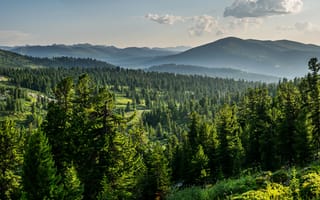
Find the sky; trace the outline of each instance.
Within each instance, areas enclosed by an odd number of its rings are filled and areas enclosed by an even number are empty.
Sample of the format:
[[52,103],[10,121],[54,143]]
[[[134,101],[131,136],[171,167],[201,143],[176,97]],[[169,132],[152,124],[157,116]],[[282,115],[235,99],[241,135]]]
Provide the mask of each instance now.
[[35,45],[66,44],[73,44],[86,43],[122,47],[136,46],[141,47],[164,47],[187,46],[193,47],[231,36],[247,39],[276,40],[285,39],[320,45],[320,0],[315,0],[0,0],[0,46]]

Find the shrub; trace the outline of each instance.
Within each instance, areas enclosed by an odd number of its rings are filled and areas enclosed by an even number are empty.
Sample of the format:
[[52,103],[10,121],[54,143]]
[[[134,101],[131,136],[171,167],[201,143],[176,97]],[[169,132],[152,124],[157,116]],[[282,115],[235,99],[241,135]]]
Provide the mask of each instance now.
[[256,182],[254,177],[252,176],[247,176],[234,180],[227,180],[219,182],[209,189],[209,195],[210,199],[224,199],[229,196],[236,194],[240,194],[247,191],[251,190],[256,189]]
[[261,175],[260,175],[255,179],[257,186],[262,187],[266,187],[270,182],[272,174],[272,172],[268,171],[264,171],[266,172],[262,172]]
[[290,175],[289,177],[288,171],[282,169],[280,170],[279,170],[273,173],[271,177],[271,181],[277,183],[287,185],[289,185],[290,179]]
[[272,183],[267,185],[266,189],[254,190],[249,191],[244,193],[240,195],[235,196],[231,199],[238,200],[265,200],[276,199],[289,200],[293,199],[290,188],[276,183]]
[[306,198],[313,198],[317,199],[320,198],[320,176],[316,173],[313,172],[302,176],[301,197]]
[[208,195],[208,190],[200,188],[201,187],[192,187],[174,193],[174,194],[169,195],[167,198],[167,200],[208,200],[210,199]]

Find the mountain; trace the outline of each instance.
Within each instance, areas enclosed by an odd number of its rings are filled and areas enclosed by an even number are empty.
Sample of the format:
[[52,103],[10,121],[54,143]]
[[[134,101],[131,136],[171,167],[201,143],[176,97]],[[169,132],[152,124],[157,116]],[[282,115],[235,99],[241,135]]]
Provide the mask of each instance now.
[[12,67],[17,68],[30,67],[34,68],[43,67],[61,67],[65,68],[80,67],[84,68],[97,67],[99,68],[104,67],[114,68],[115,66],[105,62],[96,60],[91,58],[81,58],[65,57],[43,58],[39,58],[35,57],[25,56],[15,53],[3,50],[0,50],[0,67]]
[[239,70],[228,68],[210,68],[197,66],[185,65],[168,64],[164,64],[164,65],[157,66],[153,66],[147,69],[147,71],[165,72],[178,74],[195,75],[209,76],[212,77],[231,78],[237,80],[241,79],[249,81],[256,81],[269,82],[267,83],[273,82],[277,82],[281,79],[278,77],[265,75],[253,73],[250,73]]
[[[87,44],[65,45],[33,46],[10,47],[9,50],[20,54],[37,57],[47,57],[51,58],[64,56],[65,57],[90,58],[114,64],[122,67],[133,68],[149,68],[147,67],[168,64],[200,66],[210,68],[220,68],[235,69],[251,73],[261,74],[279,77],[284,77],[291,78],[304,76],[307,72],[307,64],[310,58],[320,56],[320,46],[309,44],[305,44],[288,40],[266,41],[249,39],[245,40],[233,37],[229,37],[190,49],[187,47],[165,48],[145,48],[131,47],[122,49],[112,46],[93,45]],[[184,48],[189,50],[181,52]]]
[[3,50],[0,50],[0,67],[19,67],[17,68],[22,67],[32,67],[33,63],[25,56],[20,55],[15,53]]
[[175,55],[166,56],[149,61],[148,65],[158,65],[171,63],[202,66],[212,68],[230,68],[237,69],[249,72],[291,78],[297,76],[304,76],[307,72],[307,63],[310,58],[320,56],[320,46],[310,44],[306,44],[285,40],[271,41],[251,40],[246,40],[230,37],[197,47]]
[[170,50],[157,48],[152,48],[154,49],[143,47],[145,48],[130,47],[121,49],[113,46],[92,45],[88,44],[65,45],[61,45],[53,44],[55,45],[41,46],[26,46],[14,47],[8,50],[13,52],[25,55],[36,57],[59,57],[63,56],[67,57],[86,58],[90,58],[108,62],[117,65],[128,67],[138,67],[142,63],[155,58],[155,57],[172,55],[177,53],[177,51]]
[[175,46],[177,47],[173,47],[157,48],[153,48],[151,49],[158,50],[162,50],[169,51],[178,52],[176,53],[186,51],[192,48],[193,47],[187,46]]

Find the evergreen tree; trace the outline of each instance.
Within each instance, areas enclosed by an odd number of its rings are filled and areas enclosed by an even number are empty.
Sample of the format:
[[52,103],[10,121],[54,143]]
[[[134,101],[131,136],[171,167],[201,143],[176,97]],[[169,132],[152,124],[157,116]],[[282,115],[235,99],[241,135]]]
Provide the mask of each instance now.
[[21,179],[19,171],[20,165],[22,164],[21,151],[21,143],[23,142],[21,134],[14,128],[14,123],[8,120],[1,122],[0,131],[0,188],[1,192],[0,193],[0,199],[7,200],[14,199],[18,199],[20,194],[20,189],[21,189],[20,185]]
[[320,147],[320,84],[319,75],[318,73],[320,69],[320,65],[318,62],[317,58],[311,58],[308,64],[310,72],[312,73],[308,73],[307,79],[309,88],[308,87],[308,92],[310,96],[309,102],[309,110],[311,114],[310,117],[311,118],[313,127],[312,128],[313,142],[315,149],[317,158],[319,153]]
[[140,176],[143,166],[142,160],[136,149],[131,136],[126,131],[126,125],[133,117],[126,119],[114,112],[114,96],[105,88],[95,89],[88,75],[84,74],[79,77],[78,81],[75,85],[66,79],[59,84],[56,91],[59,96],[57,101],[51,104],[47,116],[47,120],[44,126],[44,130],[48,133],[50,143],[54,144],[54,157],[59,164],[59,173],[63,174],[72,161],[81,181],[84,185],[84,199],[95,199],[98,195],[102,198],[100,191],[104,188],[102,181],[103,177],[106,176],[110,187],[112,188],[114,198],[125,199],[132,197]]
[[58,176],[53,159],[50,146],[46,137],[42,132],[37,132],[30,136],[24,158],[23,173],[22,179],[23,181],[23,188],[26,199],[61,199],[62,193],[62,188],[60,184],[60,176]]
[[150,147],[146,154],[147,158],[146,159],[146,165],[147,169],[143,186],[144,188],[143,199],[154,199],[158,195],[162,195],[169,191],[170,183],[170,171],[168,167],[169,164],[167,159],[164,154],[164,150],[162,146],[159,142],[156,142],[153,147]]
[[244,153],[240,138],[241,136],[241,128],[237,119],[237,110],[236,106],[225,105],[220,111],[218,116],[217,129],[217,134],[219,143],[217,149],[217,163],[219,164],[222,171],[223,175],[228,177],[236,174],[240,171],[243,157]]
[[194,179],[194,183],[199,184],[205,184],[207,180],[208,177],[210,176],[208,164],[209,164],[209,159],[207,155],[204,152],[202,145],[199,145],[195,154],[192,158],[191,163],[191,167],[192,173],[190,174],[193,178]]
[[279,146],[278,151],[278,155],[280,155],[280,162],[282,165],[287,164],[292,164],[296,163],[305,159],[298,156],[305,150],[310,149],[310,144],[308,144],[308,138],[306,137],[307,133],[307,129],[301,127],[306,121],[305,115],[302,106],[301,96],[299,91],[292,83],[288,83],[284,82],[279,85],[279,90],[277,96],[277,102],[280,112],[280,116],[278,120],[279,128],[277,129],[278,139],[277,139]]
[[83,190],[83,186],[80,181],[78,177],[78,174],[74,166],[71,163],[71,166],[66,168],[65,173],[62,175],[63,179],[63,199],[67,200],[70,199],[79,200],[83,199],[83,194],[82,196]]
[[278,114],[272,108],[272,99],[269,95],[266,87],[262,88],[250,89],[246,96],[244,100],[244,109],[241,114],[240,119],[243,119],[242,125],[244,132],[244,136],[243,140],[246,148],[245,150],[246,154],[246,163],[252,166],[260,166],[266,170],[272,170],[277,163],[274,161],[275,155],[275,132],[276,126],[275,121]]

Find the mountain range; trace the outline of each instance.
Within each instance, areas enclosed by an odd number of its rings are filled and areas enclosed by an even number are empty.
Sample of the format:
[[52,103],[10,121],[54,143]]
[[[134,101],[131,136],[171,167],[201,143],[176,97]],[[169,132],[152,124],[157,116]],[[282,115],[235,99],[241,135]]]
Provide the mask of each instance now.
[[23,55],[42,58],[45,57],[51,58],[56,57],[61,57],[90,58],[99,60],[111,63],[115,65],[119,65],[131,68],[134,68],[140,66],[148,60],[151,60],[157,57],[172,55],[179,53],[181,49],[187,49],[187,47],[163,48],[153,48],[141,47],[143,48],[133,47],[123,48],[123,49],[112,46],[95,45],[85,44],[68,45],[58,44],[43,46],[30,46],[6,47],[2,47],[2,49],[7,50]]
[[150,64],[157,65],[170,63],[202,66],[212,68],[230,68],[242,70],[248,72],[291,78],[305,75],[307,72],[307,65],[310,58],[320,56],[320,46],[310,44],[306,44],[285,40],[271,41],[249,40],[244,40],[231,37],[223,39],[201,46],[191,49],[181,53],[157,58],[151,61]]
[[320,56],[320,46],[309,44],[305,44],[293,41],[286,40],[268,41],[250,39],[246,40],[233,37],[229,37],[186,50],[188,47],[174,48],[143,48],[131,47],[122,49],[112,46],[106,46],[85,44],[69,45],[60,45],[38,46],[2,47],[12,51],[24,55],[39,57],[57,57],[64,56],[82,58],[90,58],[108,62],[122,67],[133,68],[147,68],[153,66],[157,66],[158,71],[160,66],[164,66],[169,72],[167,64],[198,66],[207,68],[230,69],[240,70],[244,72],[274,76],[291,78],[304,76],[307,72],[307,66],[309,58]]

